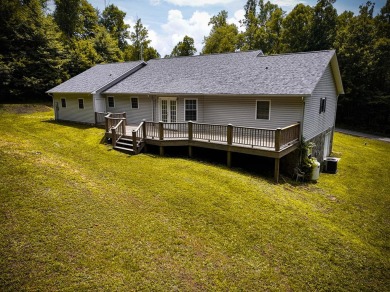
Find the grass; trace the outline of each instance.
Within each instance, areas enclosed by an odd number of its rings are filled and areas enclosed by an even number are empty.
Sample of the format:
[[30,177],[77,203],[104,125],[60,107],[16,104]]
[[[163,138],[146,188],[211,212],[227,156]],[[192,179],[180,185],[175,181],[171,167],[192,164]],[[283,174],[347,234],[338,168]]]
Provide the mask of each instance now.
[[76,124],[58,124],[52,121],[53,113],[38,108],[22,113],[13,107],[2,107],[0,113],[0,291],[31,290],[113,290],[193,291],[214,290],[232,291],[347,290],[383,291],[390,287],[390,216],[390,167],[390,145],[383,142],[336,134],[334,150],[341,159],[337,175],[321,174],[318,184],[298,184],[289,180],[277,186],[263,177],[219,166],[181,158],[167,158],[145,154],[130,156],[115,151],[100,143],[104,130]]

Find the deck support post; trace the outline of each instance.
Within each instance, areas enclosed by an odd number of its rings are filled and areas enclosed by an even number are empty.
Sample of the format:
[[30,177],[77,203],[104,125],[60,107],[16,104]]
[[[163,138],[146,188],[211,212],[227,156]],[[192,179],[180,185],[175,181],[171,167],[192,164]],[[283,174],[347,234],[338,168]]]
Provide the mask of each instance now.
[[132,138],[133,148],[134,154],[138,154],[137,139],[136,131],[134,129],[132,132]]
[[188,152],[189,150],[188,155],[191,159],[193,155],[193,151],[192,146],[188,146]]
[[231,168],[232,160],[232,153],[229,149],[227,152],[227,167],[230,168]]
[[124,119],[124,123],[126,127],[127,119],[126,112],[123,112],[122,115]]
[[112,141],[112,146],[115,147],[116,145],[116,141],[117,139],[116,134],[116,130],[114,127],[112,130],[112,139],[111,137]]
[[278,183],[279,179],[280,163],[280,158],[275,158],[274,176],[275,182]]
[[164,147],[162,146],[159,147],[160,156],[164,156]]

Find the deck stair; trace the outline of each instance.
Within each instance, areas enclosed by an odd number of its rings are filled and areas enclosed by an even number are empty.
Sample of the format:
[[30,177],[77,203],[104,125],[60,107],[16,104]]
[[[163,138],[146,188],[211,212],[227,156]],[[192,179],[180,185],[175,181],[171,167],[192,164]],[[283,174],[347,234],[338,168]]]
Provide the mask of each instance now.
[[133,140],[129,137],[121,137],[116,143],[114,149],[119,151],[131,154],[138,154],[136,153],[135,153],[133,145]]

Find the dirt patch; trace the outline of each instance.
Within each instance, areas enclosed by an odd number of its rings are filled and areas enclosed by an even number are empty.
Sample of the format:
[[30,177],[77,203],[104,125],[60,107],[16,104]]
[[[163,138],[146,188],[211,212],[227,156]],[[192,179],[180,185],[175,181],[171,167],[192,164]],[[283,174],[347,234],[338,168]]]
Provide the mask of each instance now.
[[29,114],[39,112],[48,112],[52,110],[51,106],[47,104],[0,104],[0,113],[3,112],[17,114]]

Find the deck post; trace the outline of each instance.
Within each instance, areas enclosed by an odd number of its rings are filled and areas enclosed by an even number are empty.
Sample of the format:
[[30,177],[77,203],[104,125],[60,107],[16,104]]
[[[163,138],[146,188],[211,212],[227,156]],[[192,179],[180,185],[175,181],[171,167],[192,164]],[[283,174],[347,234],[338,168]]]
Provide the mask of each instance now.
[[146,122],[146,121],[147,120],[143,119],[142,125],[142,129],[143,137],[141,138],[146,139],[147,135]]
[[112,130],[112,146],[115,147],[116,145],[116,130],[114,127]]
[[231,168],[232,157],[232,153],[229,149],[227,152],[227,167],[230,168]]
[[126,112],[123,112],[122,115],[125,121],[124,122],[126,127],[127,119]]
[[[193,139],[193,123],[194,122],[190,121],[188,123],[188,137],[189,143],[191,143]],[[193,150],[191,145],[189,145],[188,152],[189,150],[188,154],[191,159],[193,155]]]
[[105,119],[105,129],[107,134],[109,131],[109,127],[108,122],[109,124],[108,120],[109,120],[106,116]]
[[188,123],[188,137],[189,141],[192,141],[193,137],[193,123],[194,122],[190,121]]
[[132,138],[133,148],[134,154],[138,154],[137,141],[137,137],[136,132],[134,129],[132,132]]
[[162,146],[159,147],[160,152],[160,156],[164,156],[164,147]]
[[232,145],[233,137],[233,126],[232,124],[228,124],[227,129],[227,143],[228,145]]
[[122,131],[123,135],[126,135],[126,119],[125,118],[121,120],[123,121],[122,124]]
[[280,147],[281,133],[282,129],[281,128],[277,128],[275,132],[275,151],[280,151]]
[[142,133],[144,141],[143,140],[145,152],[147,152],[147,146],[146,142],[147,134],[146,121],[147,120],[143,119],[142,129]]
[[275,182],[278,183],[279,179],[280,163],[280,158],[275,158],[274,176]]
[[163,123],[161,120],[159,123],[159,140],[164,140],[164,130]]
[[98,123],[98,113],[97,112],[93,112],[95,113],[95,127]]

